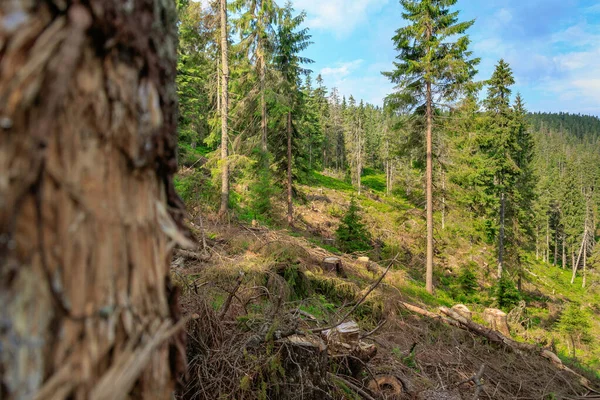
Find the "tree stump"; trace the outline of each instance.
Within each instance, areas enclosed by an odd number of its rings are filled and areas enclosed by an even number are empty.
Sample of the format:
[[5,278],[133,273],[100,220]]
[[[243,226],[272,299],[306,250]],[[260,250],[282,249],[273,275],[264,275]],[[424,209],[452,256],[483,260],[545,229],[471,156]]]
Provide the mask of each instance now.
[[354,349],[358,346],[360,333],[360,329],[358,325],[355,321],[348,321],[350,322],[343,323],[334,328],[323,331],[322,336],[332,348],[338,347],[342,347],[350,350]]
[[345,276],[345,273],[343,269],[343,265],[342,260],[338,257],[326,257],[323,261],[323,267],[325,271],[334,272],[338,275],[341,276]]
[[397,377],[390,375],[386,375],[377,377],[369,382],[368,387],[372,392],[383,395],[384,398],[395,398],[401,395],[404,391],[403,386],[401,382]]
[[488,308],[484,309],[483,318],[486,323],[490,328],[499,332],[508,337],[511,337],[510,333],[507,320],[507,314],[498,309]]
[[322,393],[327,391],[328,384],[326,379],[329,365],[328,360],[327,346],[317,337],[292,335],[286,339],[283,351],[283,356],[282,365],[285,371],[285,381],[280,389],[277,397],[274,392],[272,398],[284,399],[311,398],[321,398]]
[[465,305],[461,304],[457,304],[452,307],[452,309],[460,315],[467,319],[472,320],[472,312]]

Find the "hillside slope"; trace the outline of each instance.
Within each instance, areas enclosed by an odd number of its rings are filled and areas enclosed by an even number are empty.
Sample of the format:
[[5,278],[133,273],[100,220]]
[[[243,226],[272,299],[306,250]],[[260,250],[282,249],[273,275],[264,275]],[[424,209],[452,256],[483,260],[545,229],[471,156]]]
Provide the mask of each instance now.
[[[276,212],[267,224],[220,223],[209,213],[200,218],[200,207],[192,208],[192,227],[201,246],[203,236],[208,248],[197,253],[179,252],[173,263],[174,278],[184,289],[183,303],[187,314],[193,317],[188,328],[189,379],[181,398],[319,398],[317,392],[332,398],[367,398],[385,394],[367,386],[376,377],[399,377],[404,391],[398,398],[471,398],[478,389],[480,399],[549,398],[573,398],[591,393],[589,389],[599,388],[600,328],[600,289],[597,284],[585,290],[569,283],[569,272],[536,260],[532,255],[517,303],[507,307],[512,337],[556,352],[565,363],[592,381],[584,387],[579,377],[538,355],[512,351],[510,347],[491,343],[486,338],[443,323],[437,308],[463,303],[473,312],[473,320],[481,324],[484,308],[497,305],[493,246],[466,238],[461,213],[447,213],[444,229],[438,229],[438,257],[435,296],[430,295],[424,290],[423,271],[424,224],[419,193],[408,194],[399,189],[386,197],[384,176],[368,169],[362,179],[366,190],[358,197],[351,185],[331,175],[314,173],[309,184],[300,187],[304,200],[296,205],[296,222],[294,229],[282,229]],[[315,364],[299,354],[292,339],[320,343],[319,334],[309,332],[333,325],[349,312],[346,320],[357,321],[364,343],[376,346],[378,355],[365,361],[330,348],[327,361]],[[359,205],[361,217],[375,244],[368,251],[351,254],[343,253],[335,232],[354,197]],[[588,334],[570,341],[557,323],[568,302],[584,304],[589,311],[591,324]],[[323,269],[324,258],[340,257],[344,271],[343,276]],[[476,375],[484,365],[481,389],[471,381],[460,383]],[[433,319],[410,310],[411,304],[431,312]],[[373,286],[391,263],[391,268],[379,285]],[[364,264],[357,257],[368,256],[372,262]],[[574,342],[576,359],[570,356]],[[275,210],[284,205],[276,202]]]

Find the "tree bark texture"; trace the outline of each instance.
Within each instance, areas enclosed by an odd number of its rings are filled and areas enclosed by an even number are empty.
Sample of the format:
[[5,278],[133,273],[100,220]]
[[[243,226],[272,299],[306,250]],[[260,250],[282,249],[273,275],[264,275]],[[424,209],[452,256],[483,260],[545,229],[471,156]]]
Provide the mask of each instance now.
[[228,81],[229,83],[228,42],[227,7],[227,0],[220,0],[221,45],[222,71],[222,85],[221,90],[222,94],[221,113],[221,154],[222,172],[221,176],[222,180],[221,197],[221,201],[219,214],[223,217],[227,214],[229,202],[229,176],[228,153],[228,124],[229,104]]
[[426,272],[426,289],[430,294],[433,293],[433,258],[434,254],[433,223],[433,181],[432,138],[432,127],[433,123],[432,108],[432,92],[431,83],[427,81],[426,119],[427,130],[426,135],[426,156],[427,160],[426,171],[426,203],[427,239]]
[[176,11],[172,0],[9,0],[0,3],[0,399],[169,399],[178,372],[183,366],[183,334],[172,335],[179,316],[176,291],[169,281],[169,260],[173,243],[189,242],[180,231],[182,202],[174,192],[172,176],[176,169],[176,93],[175,89]]

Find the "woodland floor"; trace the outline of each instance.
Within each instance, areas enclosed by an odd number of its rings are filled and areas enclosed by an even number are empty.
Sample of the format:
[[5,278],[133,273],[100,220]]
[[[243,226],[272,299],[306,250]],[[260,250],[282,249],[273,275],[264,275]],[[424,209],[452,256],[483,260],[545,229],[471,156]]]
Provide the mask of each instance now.
[[[188,399],[353,399],[368,398],[433,399],[565,399],[600,398],[600,378],[591,363],[578,365],[561,356],[568,365],[591,381],[586,389],[575,375],[557,368],[545,358],[489,343],[485,338],[410,311],[403,304],[408,303],[438,314],[438,306],[451,306],[459,302],[445,290],[439,289],[435,297],[427,294],[420,279],[422,261],[421,215],[410,196],[384,196],[377,177],[365,183],[370,190],[359,197],[367,223],[379,242],[387,244],[368,253],[374,261],[367,266],[357,261],[358,254],[342,254],[334,245],[334,232],[352,194],[351,185],[321,174],[315,184],[301,188],[305,199],[296,206],[296,223],[294,229],[278,229],[263,223],[218,222],[214,215],[191,208],[190,226],[199,242],[199,250],[193,252],[177,251],[172,263],[172,277],[181,286],[184,314],[192,319],[188,324],[188,372],[178,397]],[[523,287],[529,294],[525,316],[520,315],[511,329],[514,338],[557,350],[559,355],[565,351],[548,331],[560,305],[570,293],[559,270],[555,278],[541,278],[538,270],[531,269]],[[318,330],[336,323],[352,308],[350,318],[359,324],[363,341],[378,348],[376,356],[358,366],[347,365],[352,358],[330,351],[324,360],[312,355],[303,358],[294,346],[292,338],[320,342]],[[482,246],[471,246],[451,232],[440,236],[440,247],[455,249],[437,261],[442,270],[436,279],[441,288],[466,261],[479,265],[481,292],[488,290],[489,250]],[[392,386],[375,391],[368,383],[381,376],[396,377],[402,384],[402,393],[395,393]],[[345,276],[323,270],[323,258],[335,256],[342,260]],[[360,301],[383,273],[393,257],[396,261],[383,280],[364,300]],[[482,304],[468,304],[474,314],[474,321],[481,322]],[[483,365],[483,374],[478,387],[473,379]],[[393,244],[389,244],[393,237],[400,238]]]

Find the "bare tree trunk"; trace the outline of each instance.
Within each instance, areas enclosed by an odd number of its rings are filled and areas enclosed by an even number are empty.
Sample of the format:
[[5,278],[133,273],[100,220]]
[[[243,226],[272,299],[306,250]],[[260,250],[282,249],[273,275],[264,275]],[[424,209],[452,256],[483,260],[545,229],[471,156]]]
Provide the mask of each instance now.
[[561,268],[563,269],[565,268],[567,263],[566,244],[566,237],[564,233],[562,235],[562,264]]
[[498,248],[498,278],[501,278],[503,270],[504,243],[505,214],[505,196],[504,191],[501,195],[500,223],[499,239]]
[[577,270],[579,266],[579,264],[581,260],[582,253],[584,250],[587,237],[587,227],[584,231],[584,233],[581,246],[578,255],[577,260],[573,263],[571,284],[573,284],[575,280]]
[[[265,59],[264,54],[261,53],[260,60],[260,89],[261,95],[260,99],[261,105],[261,143],[263,152],[268,152],[267,139],[267,109],[265,95],[265,88],[266,70]],[[265,50],[263,49],[261,52]]]
[[431,83],[427,81],[427,88],[426,123],[427,127],[426,138],[426,159],[426,198],[427,242],[426,271],[426,289],[428,293],[433,294],[433,259],[434,255],[433,222],[433,177],[432,170],[433,166],[432,153],[432,92]]
[[545,260],[543,260],[547,263],[549,263],[550,241],[549,237],[550,233],[549,221],[549,217],[547,214],[546,239],[546,243]]
[[169,280],[169,263],[173,243],[190,244],[179,231],[182,205],[174,190],[172,176],[176,169],[176,92],[175,88],[176,16],[174,2],[159,0],[104,0],[70,1],[15,0],[0,2],[0,21],[12,15],[12,25],[0,31],[0,130],[0,172],[0,194],[0,344],[0,396],[4,399],[171,399],[177,373],[184,365],[181,351],[185,334],[169,341],[179,317],[177,294]]
[[539,260],[539,226],[540,225],[536,224],[536,230],[535,237],[536,243],[535,247],[536,251],[536,260]]
[[555,236],[555,243],[554,256],[553,265],[555,265],[556,267],[558,260],[558,256],[559,240],[559,236],[558,229],[556,229]]
[[446,188],[445,175],[442,168],[441,172],[442,186],[442,216],[441,220],[442,230],[446,229],[445,228],[445,224],[446,204],[445,194]]
[[287,221],[290,226],[293,222],[293,214],[292,181],[292,115],[291,111],[288,111],[287,122]]
[[362,159],[362,152],[360,132],[360,120],[359,122],[358,138],[357,140],[358,144],[357,161],[357,175],[358,193],[360,196],[361,192],[361,181]]
[[227,215],[229,204],[229,176],[228,153],[228,124],[229,102],[228,84],[229,78],[228,47],[229,46],[228,39],[227,8],[227,0],[220,0],[221,43],[222,75],[222,85],[221,90],[222,94],[221,115],[221,153],[222,173],[221,201],[219,214],[222,218]]
[[585,288],[586,286],[586,276],[587,252],[587,247],[588,246],[584,245],[583,254],[583,263],[582,282],[582,288]]

